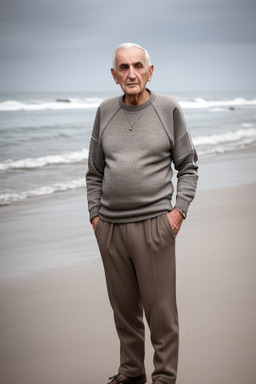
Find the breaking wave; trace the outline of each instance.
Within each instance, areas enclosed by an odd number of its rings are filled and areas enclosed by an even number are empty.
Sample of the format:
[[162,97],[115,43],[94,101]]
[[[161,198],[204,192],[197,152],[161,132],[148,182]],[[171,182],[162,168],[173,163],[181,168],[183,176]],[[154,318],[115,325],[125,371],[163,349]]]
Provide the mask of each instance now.
[[63,192],[80,188],[83,188],[85,185],[85,178],[79,178],[81,179],[72,180],[68,182],[56,183],[49,186],[44,186],[29,190],[15,193],[6,193],[0,194],[0,205],[8,205],[14,202],[23,201],[30,198],[35,197],[40,197],[53,194],[59,192]]
[[197,150],[199,156],[204,157],[218,154],[219,153],[223,153],[236,150],[237,149],[242,149],[246,147],[255,143],[256,141],[256,129],[253,128],[249,129],[242,129],[232,132],[232,131],[224,133],[218,135],[218,134],[207,136],[199,136],[193,139],[193,142]]
[[23,102],[15,100],[10,100],[4,101],[0,103],[0,111],[4,112],[7,111],[32,111],[55,110],[59,110],[82,109],[93,109],[97,108],[99,104],[104,100],[100,98],[73,99],[71,98],[69,99],[61,99],[53,101],[45,102],[47,101],[34,100]]
[[195,98],[194,100],[190,101],[180,101],[180,104],[182,108],[187,109],[185,108],[196,109],[213,108],[217,111],[222,109],[218,109],[220,108],[225,107],[229,107],[250,106],[256,106],[256,99],[248,100],[244,98],[237,98],[230,100],[206,100],[202,98]]
[[[11,111],[13,112],[18,111],[31,111],[54,110],[64,110],[87,109],[96,109],[99,105],[104,99],[102,98],[93,97],[89,98],[79,99],[74,98],[62,99],[58,99],[51,101],[33,100],[29,100],[25,102],[14,100],[7,100],[0,103],[0,112]],[[187,109],[194,109],[215,108],[216,112],[218,108],[227,107],[250,106],[256,106],[256,99],[249,100],[241,97],[230,100],[208,100],[201,98],[195,98],[188,101],[180,100],[180,104],[182,108]]]
[[88,149],[82,149],[81,151],[71,152],[66,152],[61,154],[51,155],[41,157],[33,158],[28,158],[12,161],[14,160],[8,160],[0,164],[0,171],[5,172],[10,170],[27,169],[34,169],[43,167],[51,165],[57,165],[64,164],[77,163],[82,162],[88,159]]

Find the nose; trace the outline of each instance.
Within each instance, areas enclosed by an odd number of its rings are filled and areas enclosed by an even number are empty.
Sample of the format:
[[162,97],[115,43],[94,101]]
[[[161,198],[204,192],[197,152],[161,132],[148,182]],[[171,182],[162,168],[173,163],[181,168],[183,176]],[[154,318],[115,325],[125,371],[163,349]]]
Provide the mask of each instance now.
[[134,69],[131,65],[129,68],[128,76],[130,80],[135,80],[136,78],[135,71],[134,73]]

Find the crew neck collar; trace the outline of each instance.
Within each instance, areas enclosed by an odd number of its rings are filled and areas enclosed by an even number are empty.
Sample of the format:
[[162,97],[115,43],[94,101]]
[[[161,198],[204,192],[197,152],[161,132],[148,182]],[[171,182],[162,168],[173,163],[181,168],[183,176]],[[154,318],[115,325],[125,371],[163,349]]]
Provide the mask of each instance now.
[[146,88],[146,89],[150,94],[150,98],[145,102],[141,104],[135,105],[129,105],[124,102],[124,97],[125,95],[120,96],[119,99],[119,103],[122,108],[128,111],[136,111],[141,110],[147,107],[152,104],[156,96],[155,93]]

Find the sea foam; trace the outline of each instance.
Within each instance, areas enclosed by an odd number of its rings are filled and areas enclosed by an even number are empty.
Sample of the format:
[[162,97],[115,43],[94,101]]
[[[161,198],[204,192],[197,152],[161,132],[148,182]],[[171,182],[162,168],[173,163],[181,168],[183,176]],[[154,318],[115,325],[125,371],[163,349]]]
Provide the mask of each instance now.
[[[56,100],[47,102],[40,100],[29,100],[25,102],[14,100],[7,100],[0,103],[0,112],[14,111],[31,111],[54,110],[64,110],[87,109],[96,109],[99,105],[104,99],[95,97],[96,98],[90,97],[84,99],[70,98],[66,100],[58,101]],[[252,106],[256,106],[256,99],[248,100],[244,98],[240,97],[241,98],[235,98],[231,100],[208,100],[201,98],[195,98],[191,100],[187,101],[181,100],[180,103],[181,107],[185,109],[203,109],[208,108],[210,109],[215,108],[215,111],[221,110],[219,108],[225,107]]]
[[44,186],[29,190],[15,193],[6,193],[0,194],[0,205],[8,205],[14,202],[22,201],[34,197],[40,197],[53,194],[58,192],[62,192],[76,189],[85,187],[85,181],[84,177],[79,179],[73,180],[66,182],[59,183],[55,183],[49,186]]
[[60,154],[46,156],[34,158],[27,158],[14,161],[12,160],[8,160],[0,164],[0,171],[5,172],[9,170],[18,169],[31,169],[40,168],[45,166],[54,165],[66,164],[83,162],[88,159],[88,149],[83,149],[80,151],[72,152],[68,152]]
[[187,109],[197,109],[214,108],[216,112],[217,111],[221,111],[220,107],[228,107],[249,106],[256,106],[256,99],[248,100],[244,98],[237,98],[230,100],[206,100],[202,98],[195,98],[194,100],[190,101],[181,101],[180,104],[182,108]]
[[255,127],[250,129],[241,129],[233,132],[231,131],[220,134],[216,134],[207,136],[199,136],[194,138],[193,142],[196,148],[198,155],[202,157],[238,150],[254,144],[256,141],[256,131]]
[[74,99],[70,98],[68,102],[58,102],[56,101],[48,102],[37,100],[22,102],[14,100],[8,100],[0,103],[0,111],[5,112],[10,111],[14,112],[17,111],[31,111],[54,110],[59,110],[82,109],[96,109],[103,100],[104,99],[96,98],[89,98],[78,100],[80,99]]

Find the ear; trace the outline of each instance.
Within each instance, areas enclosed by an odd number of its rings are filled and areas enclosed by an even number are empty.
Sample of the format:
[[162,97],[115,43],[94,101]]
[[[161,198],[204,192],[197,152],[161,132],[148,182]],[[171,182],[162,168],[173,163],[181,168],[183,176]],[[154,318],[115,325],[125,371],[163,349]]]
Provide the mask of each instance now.
[[153,75],[154,67],[152,64],[149,68],[149,72],[148,81],[150,82]]
[[111,72],[115,82],[117,83],[115,84],[119,84],[119,82],[117,78],[115,70],[112,68],[111,67]]

